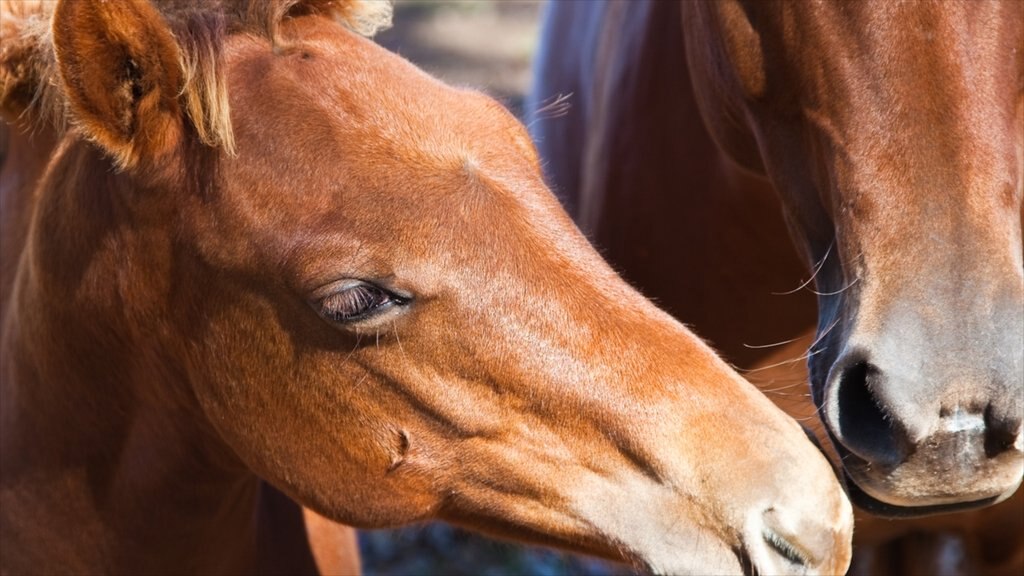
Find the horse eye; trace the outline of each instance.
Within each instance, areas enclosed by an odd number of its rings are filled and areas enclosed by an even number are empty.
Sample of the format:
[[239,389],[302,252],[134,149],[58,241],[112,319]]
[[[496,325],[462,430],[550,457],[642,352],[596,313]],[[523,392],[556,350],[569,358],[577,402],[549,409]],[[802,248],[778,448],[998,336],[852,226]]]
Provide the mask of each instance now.
[[355,322],[366,319],[397,305],[407,304],[408,299],[393,294],[375,285],[367,283],[358,283],[344,288],[321,299],[319,305],[321,315],[330,320],[342,324]]

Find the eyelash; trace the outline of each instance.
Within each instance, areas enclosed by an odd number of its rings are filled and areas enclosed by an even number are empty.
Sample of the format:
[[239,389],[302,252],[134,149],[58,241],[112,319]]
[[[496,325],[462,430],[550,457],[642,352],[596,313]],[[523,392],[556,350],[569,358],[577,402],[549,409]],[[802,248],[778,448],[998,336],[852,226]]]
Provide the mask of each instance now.
[[321,315],[334,322],[341,324],[355,323],[370,318],[395,306],[408,304],[409,298],[401,297],[375,285],[367,283],[360,283],[345,288],[321,299],[319,303]]

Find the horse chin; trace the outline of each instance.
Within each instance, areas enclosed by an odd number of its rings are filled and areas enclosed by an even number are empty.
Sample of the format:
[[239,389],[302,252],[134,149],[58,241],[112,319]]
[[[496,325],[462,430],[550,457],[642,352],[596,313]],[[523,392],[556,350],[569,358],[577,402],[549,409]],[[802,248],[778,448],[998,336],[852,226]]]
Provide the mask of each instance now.
[[910,506],[891,504],[878,499],[869,494],[852,479],[848,472],[844,470],[843,479],[847,494],[851,502],[859,508],[873,515],[888,518],[914,518],[958,512],[991,506],[1011,497],[1015,490],[1009,490],[1004,494],[977,500],[942,504]]
[[[742,553],[736,550],[731,550],[724,546],[713,551],[696,551],[692,554],[683,555],[681,559],[677,553],[671,559],[650,558],[642,558],[637,561],[644,571],[654,575],[694,575],[711,573],[722,574],[744,574],[749,573],[749,561],[741,559]],[[708,541],[701,541],[702,546]]]
[[[1018,448],[983,460],[959,459],[950,450],[940,451],[924,448],[912,450],[910,457],[900,462],[874,462],[865,459],[844,445],[832,428],[826,424],[824,429],[835,453],[830,455],[829,460],[840,477],[852,504],[873,515],[890,518],[914,518],[970,510],[994,505],[1012,496],[1024,480],[1024,456]],[[959,442],[945,442],[949,446],[958,447],[964,445],[963,439]],[[979,441],[976,437],[967,440]]]
[[911,518],[950,513],[986,507],[996,504],[1012,496],[1019,487],[1023,478],[1018,473],[1016,482],[1012,482],[1008,489],[986,491],[964,499],[960,496],[954,497],[939,495],[932,497],[915,497],[923,503],[908,503],[909,498],[898,494],[898,485],[894,487],[891,480],[895,473],[878,479],[874,473],[869,473],[872,465],[850,452],[833,438],[833,443],[843,462],[842,473],[843,483],[850,501],[859,508],[873,515],[891,518]]

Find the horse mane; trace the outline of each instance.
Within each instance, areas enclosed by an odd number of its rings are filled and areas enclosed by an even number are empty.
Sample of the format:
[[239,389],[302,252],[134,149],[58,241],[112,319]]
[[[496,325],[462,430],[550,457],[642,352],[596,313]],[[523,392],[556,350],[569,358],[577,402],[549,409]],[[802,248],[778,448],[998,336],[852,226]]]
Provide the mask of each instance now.
[[[392,9],[390,1],[370,0],[203,0],[150,0],[160,12],[178,43],[183,81],[179,95],[179,100],[200,141],[206,145],[223,148],[228,153],[234,153],[234,140],[221,54],[226,36],[245,33],[269,40],[276,46],[282,43],[278,31],[281,23],[290,18],[311,14],[320,14],[331,17],[354,32],[368,37],[390,25]],[[0,0],[0,95],[0,111],[9,122],[27,122],[29,127],[36,128],[47,124],[59,132],[64,130],[70,120],[56,64],[52,40],[51,19],[55,3],[44,0]]]

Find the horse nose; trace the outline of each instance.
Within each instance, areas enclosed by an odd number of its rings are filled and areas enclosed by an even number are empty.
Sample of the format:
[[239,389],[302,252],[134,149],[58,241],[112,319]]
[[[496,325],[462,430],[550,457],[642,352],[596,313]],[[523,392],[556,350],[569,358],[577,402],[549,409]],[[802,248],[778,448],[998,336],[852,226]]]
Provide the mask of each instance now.
[[984,450],[987,458],[994,458],[1010,450],[1024,451],[1024,434],[1022,434],[1022,416],[996,410],[991,403],[986,408],[983,419],[984,425]]
[[[887,386],[920,386],[921,382],[892,382],[883,370],[869,361],[865,353],[853,353],[842,357],[832,369],[826,397],[825,419],[838,434],[844,447],[868,462],[886,466],[895,466],[905,461],[919,446],[932,445],[938,450],[973,451],[976,458],[994,458],[1008,451],[1021,451],[1022,417],[1016,410],[1000,409],[993,401],[968,403],[952,403],[943,401],[941,389],[933,393],[940,398],[924,398],[910,406],[888,399],[880,392]],[[931,412],[913,408],[938,404],[939,410]]]
[[825,420],[838,435],[846,448],[866,461],[893,466],[903,461],[912,449],[903,421],[878,397],[877,390],[886,383],[884,373],[860,354],[849,354],[838,360],[832,369],[826,395]]
[[824,396],[823,417],[842,459],[844,473],[860,490],[850,494],[862,506],[882,506],[883,513],[896,513],[883,507],[890,504],[907,510],[930,506],[980,506],[1008,496],[1020,484],[1024,467],[1024,452],[1021,437],[1022,417],[1020,387],[999,375],[978,384],[978,376],[957,379],[904,356],[895,357],[860,347],[844,353],[830,370]]
[[852,510],[844,500],[845,506],[837,516],[838,520],[835,524],[826,524],[819,515],[795,514],[793,510],[777,506],[771,507],[764,511],[759,520],[748,544],[752,548],[750,556],[758,574],[838,574],[845,570],[849,562],[849,542],[852,535]]

